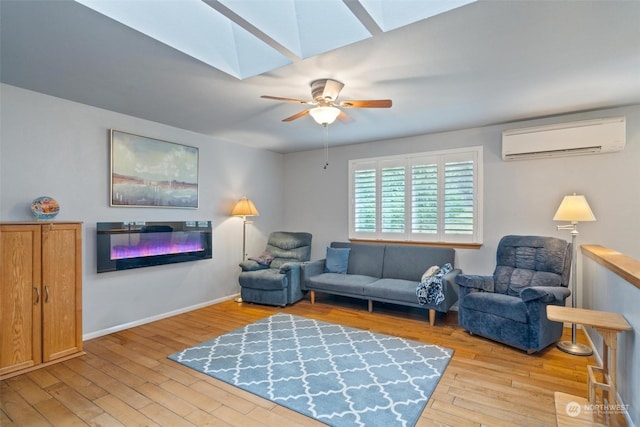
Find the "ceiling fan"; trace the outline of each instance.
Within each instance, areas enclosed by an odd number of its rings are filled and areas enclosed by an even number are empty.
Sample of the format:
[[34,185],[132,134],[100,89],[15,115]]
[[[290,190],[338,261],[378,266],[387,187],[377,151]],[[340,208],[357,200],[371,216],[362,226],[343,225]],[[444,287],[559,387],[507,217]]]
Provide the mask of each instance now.
[[284,122],[289,122],[310,114],[317,123],[326,126],[332,123],[337,119],[348,122],[352,119],[343,111],[338,108],[390,108],[392,105],[392,101],[388,99],[378,100],[347,100],[338,102],[337,99],[340,92],[345,85],[337,80],[329,79],[318,79],[310,82],[312,101],[306,101],[298,99],[278,97],[265,95],[261,96],[261,98],[269,99],[279,101],[303,104],[313,106],[282,120]]

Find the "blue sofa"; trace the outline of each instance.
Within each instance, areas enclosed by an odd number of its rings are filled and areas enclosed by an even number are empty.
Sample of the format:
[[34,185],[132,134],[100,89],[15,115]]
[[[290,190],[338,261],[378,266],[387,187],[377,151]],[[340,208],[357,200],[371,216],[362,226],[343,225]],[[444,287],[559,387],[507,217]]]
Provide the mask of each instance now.
[[330,248],[349,248],[348,265],[345,274],[330,272],[326,272],[326,259],[302,263],[302,280],[303,290],[310,292],[311,304],[315,304],[315,292],[320,292],[367,300],[369,311],[372,311],[374,301],[424,308],[429,310],[429,323],[434,326],[436,311],[445,312],[457,301],[458,293],[455,277],[461,271],[455,269],[442,277],[444,300],[438,304],[420,304],[416,295],[416,290],[425,271],[435,265],[442,266],[448,263],[454,265],[455,250],[448,248],[440,248],[412,245],[373,244],[340,242],[331,242]]

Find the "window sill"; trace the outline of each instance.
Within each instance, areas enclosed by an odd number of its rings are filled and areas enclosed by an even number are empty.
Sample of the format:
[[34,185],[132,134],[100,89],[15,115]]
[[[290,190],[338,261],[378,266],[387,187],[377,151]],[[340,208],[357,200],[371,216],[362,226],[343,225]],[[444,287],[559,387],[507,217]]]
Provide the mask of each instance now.
[[353,239],[349,239],[350,242],[355,243],[383,244],[406,245],[414,245],[430,247],[441,247],[459,249],[479,249],[482,247],[482,243],[457,243],[435,242],[406,241],[381,240]]

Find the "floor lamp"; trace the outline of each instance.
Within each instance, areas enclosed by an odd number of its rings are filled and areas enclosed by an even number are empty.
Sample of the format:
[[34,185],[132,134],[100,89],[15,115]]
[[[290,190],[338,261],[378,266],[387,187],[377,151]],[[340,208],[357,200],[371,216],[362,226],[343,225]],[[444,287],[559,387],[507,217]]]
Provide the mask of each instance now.
[[[569,230],[572,237],[572,258],[571,275],[572,297],[572,307],[577,307],[577,251],[576,240],[578,233],[577,226],[578,222],[595,221],[596,219],[584,195],[576,195],[575,193],[564,197],[553,218],[554,221],[568,221],[572,224],[556,226],[558,230]],[[557,346],[560,350],[574,355],[587,356],[592,354],[592,349],[585,345],[576,342],[576,323],[572,324],[572,340],[558,342]]]
[[[246,261],[247,257],[246,244],[246,226],[252,222],[247,220],[247,216],[259,216],[259,213],[252,201],[246,197],[242,197],[236,204],[233,209],[231,213],[232,216],[241,216],[243,220],[243,245],[242,249],[243,257],[243,261]],[[237,302],[242,302],[242,297],[238,296],[235,300]]]

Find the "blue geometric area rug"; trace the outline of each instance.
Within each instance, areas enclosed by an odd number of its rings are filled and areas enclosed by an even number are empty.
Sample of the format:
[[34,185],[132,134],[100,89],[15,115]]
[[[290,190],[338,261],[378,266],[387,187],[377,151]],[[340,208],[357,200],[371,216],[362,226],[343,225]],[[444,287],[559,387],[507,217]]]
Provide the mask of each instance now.
[[332,426],[413,426],[417,421],[453,354],[454,350],[315,320],[280,313],[169,356],[172,360]]

